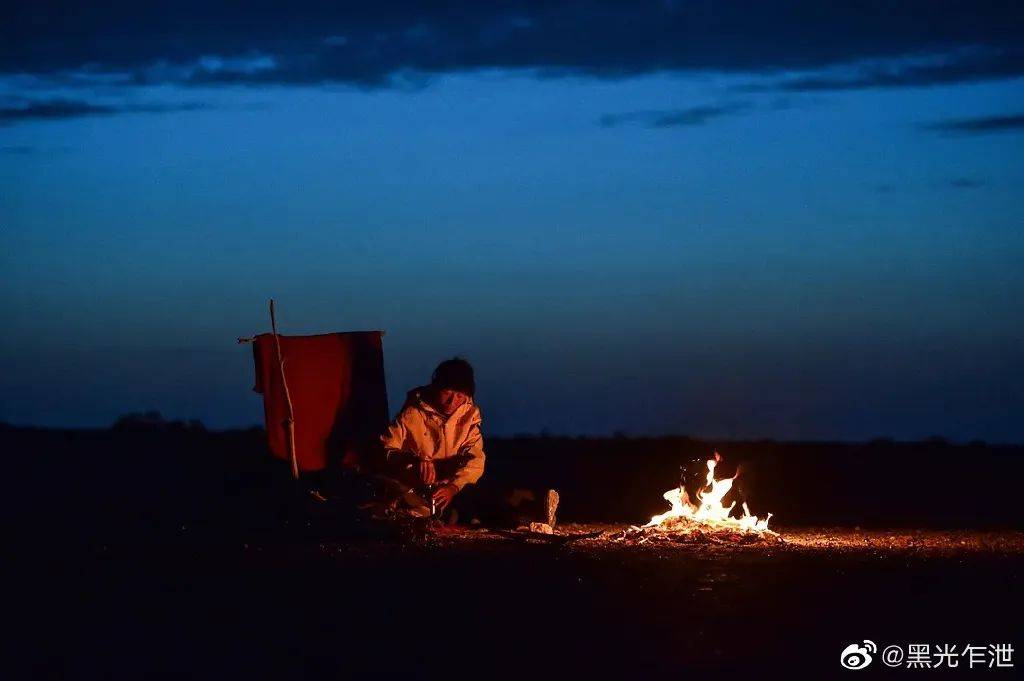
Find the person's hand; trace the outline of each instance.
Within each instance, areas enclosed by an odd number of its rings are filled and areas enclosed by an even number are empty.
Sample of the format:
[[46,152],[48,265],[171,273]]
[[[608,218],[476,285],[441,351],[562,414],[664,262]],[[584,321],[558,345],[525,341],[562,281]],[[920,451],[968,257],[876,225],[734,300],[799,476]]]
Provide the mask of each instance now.
[[449,505],[460,489],[453,484],[448,484],[437,489],[433,494],[433,498],[437,511],[440,512]]
[[421,459],[419,465],[420,478],[423,484],[428,485],[432,485],[436,479],[436,471],[433,461],[429,459]]

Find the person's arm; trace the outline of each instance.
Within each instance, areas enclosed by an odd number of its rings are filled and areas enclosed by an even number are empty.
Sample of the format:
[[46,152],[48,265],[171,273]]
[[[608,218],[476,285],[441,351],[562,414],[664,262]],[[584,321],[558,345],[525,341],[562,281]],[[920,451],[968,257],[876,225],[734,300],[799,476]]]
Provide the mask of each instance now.
[[409,413],[407,409],[403,409],[381,437],[381,441],[385,451],[385,464],[404,466],[408,468],[414,466],[418,467],[420,480],[425,484],[429,485],[435,483],[436,473],[432,460],[423,458],[416,445],[413,438],[409,437],[409,430],[408,425]]
[[482,421],[478,411],[469,430],[467,438],[460,451],[468,457],[466,463],[457,470],[453,478],[452,483],[459,491],[468,484],[475,484],[483,476],[485,465],[485,455],[483,443],[483,438],[480,425]]
[[479,412],[477,412],[469,430],[466,440],[460,450],[460,454],[466,457],[466,462],[456,470],[451,482],[437,489],[432,496],[439,512],[447,507],[455,496],[468,484],[475,484],[482,476],[484,471],[485,457],[483,446],[483,439],[480,427],[480,419]]
[[465,457],[465,462],[456,471],[451,481],[435,490],[432,496],[439,512],[448,506],[456,495],[468,484],[475,484],[482,477],[484,470],[485,456],[483,446],[483,439],[480,427],[481,419],[479,409],[474,407],[467,435],[459,450],[459,458]]

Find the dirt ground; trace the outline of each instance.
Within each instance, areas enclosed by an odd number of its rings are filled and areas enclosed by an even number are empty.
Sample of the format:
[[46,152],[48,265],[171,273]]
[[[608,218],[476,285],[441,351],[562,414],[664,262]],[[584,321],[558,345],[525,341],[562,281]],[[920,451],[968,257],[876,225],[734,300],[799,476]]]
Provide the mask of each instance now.
[[656,674],[713,676],[743,673],[813,674],[815,679],[840,675],[839,652],[850,643],[870,639],[881,645],[1019,643],[1024,534],[1017,532],[892,532],[829,528],[782,530],[783,543],[767,545],[660,544],[637,546],[611,540],[625,525],[570,525],[558,528],[564,534],[604,531],[605,536],[560,544],[468,530],[411,543],[300,538],[214,542],[190,538],[185,528],[176,542],[97,545],[82,559],[50,562],[29,581],[27,630],[33,643],[23,650],[32,678],[202,678],[393,677],[646,678]]
[[428,541],[438,546],[450,546],[491,544],[493,549],[506,548],[522,543],[549,543],[562,546],[568,550],[592,552],[653,552],[668,558],[673,554],[759,552],[769,556],[773,553],[803,553],[809,555],[840,554],[873,555],[880,557],[899,554],[921,557],[962,557],[973,554],[1015,556],[1024,556],[1024,532],[1002,531],[940,530],[886,530],[832,527],[811,527],[785,528],[772,533],[772,540],[747,543],[726,541],[690,541],[683,538],[674,541],[671,534],[666,534],[664,539],[640,543],[619,538],[628,525],[569,523],[558,526],[554,535],[548,538],[535,533],[521,532],[498,534],[485,530],[464,530],[436,535]]
[[[545,679],[832,678],[850,673],[839,666],[840,652],[850,643],[956,645],[1009,643],[1020,651],[1024,541],[1020,528],[1021,449],[935,443],[814,444],[726,443],[723,452],[744,463],[743,481],[753,512],[772,511],[783,542],[738,544],[615,541],[629,525],[567,524],[560,532],[603,534],[571,542],[466,531],[412,542],[368,532],[358,539],[337,527],[335,511],[311,512],[308,494],[294,488],[285,465],[264,455],[262,433],[118,433],[0,429],[0,449],[17,453],[8,476],[10,596],[5,602],[11,663],[4,665],[4,678],[103,679],[494,678]],[[540,440],[491,441],[488,473],[494,480],[560,488],[564,520],[640,522],[666,509],[660,493],[678,482],[682,461],[699,473],[711,444],[687,440]],[[919,671],[884,668],[877,659],[865,675],[906,677]],[[1015,670],[960,670],[969,675],[1012,679]]]

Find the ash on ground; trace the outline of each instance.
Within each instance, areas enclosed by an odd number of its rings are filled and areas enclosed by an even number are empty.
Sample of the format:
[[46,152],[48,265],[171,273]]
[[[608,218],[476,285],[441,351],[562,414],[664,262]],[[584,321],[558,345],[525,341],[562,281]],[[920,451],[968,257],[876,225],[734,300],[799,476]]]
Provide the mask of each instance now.
[[779,534],[770,530],[754,531],[728,527],[722,527],[690,521],[674,520],[669,527],[662,526],[632,526],[610,534],[606,539],[618,543],[639,545],[650,544],[722,544],[745,545],[777,545],[785,542]]

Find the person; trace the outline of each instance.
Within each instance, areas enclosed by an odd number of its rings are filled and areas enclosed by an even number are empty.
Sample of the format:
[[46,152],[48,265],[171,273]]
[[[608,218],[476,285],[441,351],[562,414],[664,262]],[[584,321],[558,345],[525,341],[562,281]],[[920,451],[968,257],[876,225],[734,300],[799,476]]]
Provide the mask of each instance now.
[[476,388],[474,370],[468,361],[458,356],[440,363],[433,372],[430,384],[409,390],[403,407],[381,438],[385,456],[386,479],[390,480],[393,494],[412,515],[440,517],[445,510],[454,506],[447,519],[454,523],[460,514],[495,525],[516,526],[536,520],[551,526],[555,524],[559,495],[555,490],[546,490],[539,494],[529,490],[502,490],[497,485],[480,487],[479,483],[484,474],[486,458],[481,427],[481,412],[475,401]]
[[477,483],[484,473],[486,459],[481,428],[481,411],[474,401],[475,378],[472,366],[463,358],[457,357],[441,362],[433,372],[430,384],[409,390],[404,406],[381,438],[388,467],[398,479],[426,490],[433,503],[432,513],[442,512],[466,486]]

